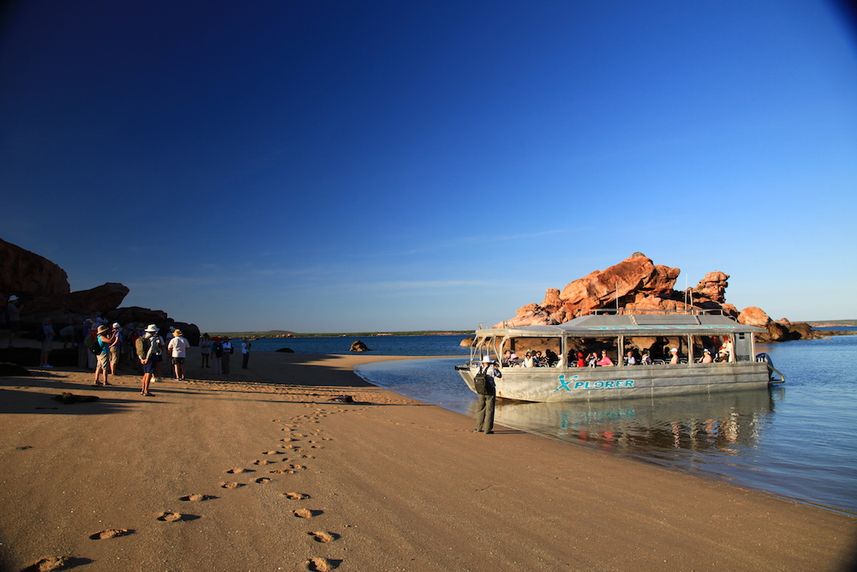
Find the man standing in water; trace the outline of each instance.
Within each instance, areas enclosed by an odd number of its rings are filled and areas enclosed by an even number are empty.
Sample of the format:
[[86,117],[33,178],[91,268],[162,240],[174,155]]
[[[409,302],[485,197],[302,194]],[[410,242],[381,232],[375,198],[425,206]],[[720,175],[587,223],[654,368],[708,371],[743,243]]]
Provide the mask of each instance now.
[[496,395],[495,378],[501,377],[502,375],[495,362],[487,355],[482,359],[482,364],[474,380],[477,392],[479,396],[478,402],[477,425],[475,432],[484,432],[486,434],[493,434],[493,429]]

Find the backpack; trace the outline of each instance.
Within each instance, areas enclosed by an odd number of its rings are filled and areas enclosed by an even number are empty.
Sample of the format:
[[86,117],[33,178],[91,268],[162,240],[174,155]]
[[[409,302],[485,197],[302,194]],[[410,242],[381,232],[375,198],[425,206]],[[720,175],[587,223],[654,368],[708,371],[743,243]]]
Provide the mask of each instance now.
[[140,336],[135,341],[135,350],[139,359],[145,359],[151,344],[151,339]]
[[84,345],[92,354],[97,355],[101,353],[101,348],[98,343],[97,337],[90,336],[86,336],[84,340]]
[[474,377],[474,386],[477,394],[485,396],[494,395],[494,389],[485,372],[480,368],[479,372]]

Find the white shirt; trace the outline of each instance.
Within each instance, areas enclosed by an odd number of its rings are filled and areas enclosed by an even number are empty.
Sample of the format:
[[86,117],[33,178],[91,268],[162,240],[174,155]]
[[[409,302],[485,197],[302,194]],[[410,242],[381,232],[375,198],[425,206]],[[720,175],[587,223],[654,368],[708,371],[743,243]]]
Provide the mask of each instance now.
[[171,352],[171,356],[175,358],[185,358],[187,349],[189,346],[189,342],[183,337],[175,337],[168,343],[168,348]]

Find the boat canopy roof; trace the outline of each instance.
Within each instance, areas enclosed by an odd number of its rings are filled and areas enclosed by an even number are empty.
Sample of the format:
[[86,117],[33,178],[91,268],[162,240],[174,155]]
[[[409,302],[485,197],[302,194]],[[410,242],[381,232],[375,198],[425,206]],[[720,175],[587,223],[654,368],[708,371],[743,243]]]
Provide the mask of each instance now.
[[551,337],[572,336],[586,337],[622,335],[631,336],[706,335],[731,334],[741,332],[764,332],[762,328],[741,324],[727,316],[706,314],[592,314],[579,317],[559,325],[528,326],[507,328],[493,328],[477,329],[476,337],[496,336],[523,337]]

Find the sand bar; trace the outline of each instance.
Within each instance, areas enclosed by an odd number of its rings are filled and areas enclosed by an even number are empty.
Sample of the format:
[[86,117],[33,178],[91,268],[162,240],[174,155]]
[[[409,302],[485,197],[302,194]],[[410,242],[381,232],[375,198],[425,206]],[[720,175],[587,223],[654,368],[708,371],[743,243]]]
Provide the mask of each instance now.
[[[317,356],[254,353],[249,371],[235,370],[231,380],[153,383],[154,398],[140,397],[136,377],[120,376],[114,389],[93,388],[90,373],[51,370],[25,378],[0,378],[0,537],[3,569],[18,570],[49,556],[68,556],[72,564],[93,570],[301,570],[311,561],[345,570],[501,570],[544,569],[608,570],[842,570],[852,558],[857,525],[854,518],[717,481],[699,478],[504,428],[491,437],[472,433],[471,419],[366,384],[351,372],[355,365],[384,358],[377,356]],[[97,402],[62,404],[50,398],[63,391],[100,397]],[[330,403],[332,395],[351,394],[356,404]],[[188,372],[193,379],[211,378],[192,366]]]

